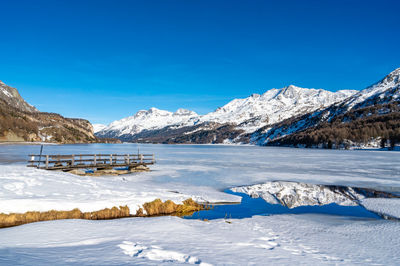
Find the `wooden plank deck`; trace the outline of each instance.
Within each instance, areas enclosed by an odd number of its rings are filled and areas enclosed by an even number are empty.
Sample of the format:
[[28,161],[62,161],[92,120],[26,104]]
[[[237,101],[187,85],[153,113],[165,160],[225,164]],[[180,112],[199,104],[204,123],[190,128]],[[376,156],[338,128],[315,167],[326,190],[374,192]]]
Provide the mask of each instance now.
[[109,169],[117,167],[123,167],[134,168],[140,165],[151,165],[155,163],[155,159],[154,154],[82,154],[60,155],[44,155],[30,154],[27,167],[34,167],[39,169],[54,170],[62,170],[66,171],[76,169]]

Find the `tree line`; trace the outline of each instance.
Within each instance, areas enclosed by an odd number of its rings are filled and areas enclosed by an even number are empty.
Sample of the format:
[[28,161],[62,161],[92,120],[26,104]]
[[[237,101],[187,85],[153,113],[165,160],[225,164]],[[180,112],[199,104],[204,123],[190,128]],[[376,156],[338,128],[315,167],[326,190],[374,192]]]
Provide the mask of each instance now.
[[371,106],[355,110],[352,110],[344,114],[334,117],[331,121],[322,123],[317,126],[273,141],[268,144],[273,145],[282,145],[297,146],[301,145],[306,147],[321,146],[324,148],[350,148],[351,142],[359,144],[366,144],[371,141],[380,139],[380,147],[386,147],[393,148],[396,144],[400,143],[400,109],[399,105],[395,103],[381,105]]

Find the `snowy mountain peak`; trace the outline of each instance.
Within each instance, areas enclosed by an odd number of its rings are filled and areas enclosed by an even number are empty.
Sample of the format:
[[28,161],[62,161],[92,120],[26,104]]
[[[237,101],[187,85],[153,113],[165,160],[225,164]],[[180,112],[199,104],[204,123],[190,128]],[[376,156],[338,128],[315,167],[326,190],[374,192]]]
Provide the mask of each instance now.
[[279,89],[272,89],[267,91],[261,95],[255,94],[243,99],[235,99],[211,113],[205,115],[200,118],[201,122],[209,121],[221,123],[234,123],[239,124],[252,119],[252,126],[248,128],[242,128],[247,131],[251,131],[258,127],[278,122],[290,117],[313,111],[320,108],[325,107],[342,100],[356,93],[356,91],[345,90],[337,92],[333,92],[322,90],[303,88],[292,85]]
[[170,113],[167,111],[161,110],[157,108],[153,107],[152,107],[146,112],[148,113],[161,114],[165,114],[166,112]]
[[377,88],[381,88],[386,89],[391,87],[398,86],[400,83],[400,68],[398,68],[394,70],[386,76],[383,79],[369,87],[364,90],[361,91],[361,93],[367,91],[377,90]]
[[153,107],[152,107],[147,111],[150,112],[156,112],[160,110],[160,109]]
[[181,108],[180,108],[172,115],[177,116],[197,116],[197,113],[193,111]]
[[153,107],[148,110],[141,110],[137,112],[134,116],[136,118],[144,116],[198,116],[196,115],[198,114],[193,111],[181,108],[180,108],[175,112],[173,113],[165,110],[161,110],[157,108]]
[[0,82],[0,99],[4,101],[8,104],[20,110],[28,112],[38,112],[38,110],[34,107],[26,102],[20,95],[17,89],[14,88],[7,85],[1,81]]
[[306,89],[298,87],[293,85],[290,85],[281,89],[279,94],[281,94],[285,96],[286,97],[294,98],[295,97],[299,97],[299,93],[303,92],[302,91],[308,90],[310,89]]
[[188,127],[204,123],[212,122],[222,124],[237,124],[238,128],[250,133],[266,125],[272,124],[294,116],[301,115],[325,107],[342,100],[354,94],[356,91],[348,91],[332,92],[323,90],[309,89],[292,85],[279,89],[271,89],[262,94],[253,94],[246,98],[239,99],[235,99],[223,106],[208,114],[201,116],[192,111],[184,109],[179,109],[174,113],[158,109],[153,107],[148,110],[142,110],[131,116],[112,123],[97,134],[98,136],[111,137],[117,137],[137,134],[144,130],[154,130],[163,128],[167,126],[172,126],[175,128]]
[[289,85],[289,86],[282,88],[282,90],[287,91],[294,91],[307,90],[307,88],[303,88],[293,85]]
[[172,114],[171,112],[163,110],[158,109],[154,107],[153,107],[148,110],[141,110],[136,113],[133,117],[138,118],[142,117],[159,116],[167,116]]
[[382,104],[387,103],[395,99],[400,99],[400,68],[397,68],[386,76],[380,81],[369,87],[361,91],[354,95],[345,102],[345,105],[348,110],[355,107],[360,107],[378,103]]
[[102,130],[107,127],[106,125],[102,124],[92,124],[94,133],[100,132]]
[[198,115],[194,112],[189,110],[183,109],[179,109],[174,113],[165,110],[161,110],[153,107],[148,110],[142,110],[138,111],[135,115],[118,120],[113,122],[109,125],[103,128],[98,131],[98,135],[108,137],[119,137],[123,135],[132,134],[136,134],[144,130],[154,130],[162,128],[170,125],[181,124],[188,121],[190,119]]
[[390,73],[381,81],[379,83],[389,84],[392,83],[396,83],[394,84],[400,83],[400,68],[398,68],[396,69]]

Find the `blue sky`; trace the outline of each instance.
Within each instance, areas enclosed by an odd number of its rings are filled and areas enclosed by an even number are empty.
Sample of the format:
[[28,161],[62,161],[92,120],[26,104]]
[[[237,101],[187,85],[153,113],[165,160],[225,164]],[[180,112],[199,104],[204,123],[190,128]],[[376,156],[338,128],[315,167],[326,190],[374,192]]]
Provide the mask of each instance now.
[[56,112],[68,117],[81,117],[96,123],[106,123],[134,114],[139,110],[154,107],[173,111],[181,107],[193,110],[202,114],[211,111],[237,97],[246,97],[253,93],[263,93],[266,89],[283,87],[292,84],[304,87],[322,88],[334,91],[340,89],[361,89],[375,82],[400,65],[400,23],[398,17],[400,1],[340,1],[233,1],[204,0],[200,1],[150,1],[70,1],[4,1],[0,0],[1,19],[0,28],[0,80],[18,89],[23,97],[42,111]]

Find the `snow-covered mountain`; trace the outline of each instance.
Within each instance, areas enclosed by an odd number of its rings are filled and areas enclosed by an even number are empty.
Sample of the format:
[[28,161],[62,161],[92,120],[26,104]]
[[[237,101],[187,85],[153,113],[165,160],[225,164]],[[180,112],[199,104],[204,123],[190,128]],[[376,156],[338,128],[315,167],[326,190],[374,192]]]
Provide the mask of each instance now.
[[101,124],[92,124],[94,133],[100,132],[102,130],[107,127],[107,125]]
[[98,132],[97,131],[97,135],[101,137],[119,137],[125,135],[133,135],[145,130],[154,130],[162,128],[171,125],[186,123],[189,119],[196,118],[199,116],[194,112],[189,110],[183,109],[179,109],[174,113],[167,111],[158,109],[153,107],[148,110],[142,110],[138,111],[135,115],[115,121],[110,124]]
[[[349,128],[343,126],[354,128],[361,127],[363,138],[373,138],[377,139],[388,138],[390,134],[397,138],[398,124],[398,120],[397,116],[400,116],[400,67],[390,73],[380,81],[362,90],[347,98],[324,109],[313,112],[289,121],[285,121],[269,126],[265,126],[252,134],[252,141],[258,144],[264,145],[274,141],[276,144],[289,143],[293,144],[303,138],[300,134],[308,136],[311,132],[316,133],[317,128],[321,131],[330,127],[334,130],[340,126],[346,132],[342,133],[334,132],[329,132],[331,140],[336,141],[337,135],[343,135],[339,138],[345,139],[351,137],[344,133],[349,132]],[[384,125],[376,126],[375,122],[384,123]],[[318,140],[313,140],[311,145],[315,145]],[[368,124],[369,130],[365,129]],[[353,131],[350,135],[354,135]],[[376,131],[383,131],[381,133]]]
[[[318,109],[323,108],[347,98],[357,92],[350,90],[344,90],[336,92],[332,92],[320,89],[312,89],[302,88],[291,85],[285,88],[268,90],[263,95],[255,94],[243,99],[235,99],[215,111],[202,116],[197,115],[196,113],[185,109],[180,109],[174,113],[153,108],[147,111],[142,110],[138,112],[133,116],[113,122],[108,126],[96,133],[101,137],[118,137],[130,135],[133,136],[145,130],[157,130],[167,127],[176,129],[185,127],[189,129],[185,134],[193,133],[193,127],[203,124],[211,124],[214,129],[216,124],[222,125],[225,124],[235,124],[237,129],[249,133],[254,131],[266,125],[275,123],[291,117],[311,112]],[[203,130],[211,127],[196,127],[196,131]]]
[[348,110],[356,108],[359,108],[376,104],[388,103],[400,100],[400,68],[397,68],[380,81],[369,87],[355,94],[344,102],[343,104],[346,108]]
[[112,123],[96,134],[101,137],[117,137],[126,141],[166,143],[249,143],[261,145],[294,145],[330,147],[344,147],[355,146],[373,142],[375,146],[382,142],[381,146],[390,141],[392,146],[400,140],[400,68],[393,71],[379,82],[361,91],[345,90],[334,92],[323,90],[301,88],[291,85],[281,89],[271,89],[261,95],[255,94],[243,99],[235,99],[212,112],[204,115],[198,115],[192,111],[183,110],[173,113],[153,108],[147,111],[140,111],[135,115]]
[[273,89],[266,91],[263,95],[255,94],[243,99],[235,99],[224,106],[214,111],[199,118],[200,122],[234,123],[240,125],[239,127],[247,132],[251,132],[267,124],[273,124],[288,118],[313,111],[317,109],[323,108],[347,98],[357,92],[352,90],[344,90],[332,92],[321,89],[312,89],[302,88],[292,85],[279,89]]

